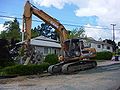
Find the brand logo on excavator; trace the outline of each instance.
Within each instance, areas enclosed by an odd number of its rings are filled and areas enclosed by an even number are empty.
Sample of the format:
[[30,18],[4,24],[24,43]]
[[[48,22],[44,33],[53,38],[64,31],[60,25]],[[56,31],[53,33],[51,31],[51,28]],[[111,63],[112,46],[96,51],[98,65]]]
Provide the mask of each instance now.
[[60,27],[53,22],[54,21],[50,21],[50,25],[51,24],[56,28]]

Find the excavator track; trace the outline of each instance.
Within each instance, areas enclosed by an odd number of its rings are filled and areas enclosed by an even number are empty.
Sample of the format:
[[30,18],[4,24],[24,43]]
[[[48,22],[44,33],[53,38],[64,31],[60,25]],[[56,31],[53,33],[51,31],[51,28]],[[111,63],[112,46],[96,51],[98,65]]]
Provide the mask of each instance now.
[[67,74],[78,71],[80,71],[88,69],[95,68],[97,65],[96,61],[76,61],[78,62],[68,63],[63,65],[62,68],[62,73]]
[[88,60],[90,61],[83,61],[69,62],[63,62],[53,65],[49,66],[48,71],[49,73],[54,74],[61,73],[68,74],[73,72],[80,71],[92,68],[96,67],[97,65],[96,61],[92,61]]
[[54,65],[49,66],[48,68],[48,72],[52,74],[61,73],[62,67],[65,63],[66,62],[61,62],[59,63],[58,63]]

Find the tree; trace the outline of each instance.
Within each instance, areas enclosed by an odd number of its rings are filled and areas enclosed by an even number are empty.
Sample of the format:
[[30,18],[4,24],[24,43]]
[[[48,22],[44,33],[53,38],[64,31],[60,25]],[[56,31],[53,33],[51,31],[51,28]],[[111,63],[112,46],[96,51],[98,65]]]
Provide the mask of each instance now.
[[120,46],[120,42],[118,42],[118,46]]
[[33,31],[36,32],[36,37],[38,33],[39,36],[41,36],[41,35],[52,39],[57,40],[59,37],[58,33],[54,30],[53,29],[51,26],[45,23],[42,23],[41,26],[37,25],[39,26],[35,27]]
[[5,39],[6,39],[7,36],[6,31],[1,31],[0,38]]
[[83,37],[85,35],[83,33],[85,32],[83,27],[79,27],[81,28],[76,28],[71,31],[69,31],[68,39],[69,38],[76,38]]
[[[0,37],[2,39],[9,40],[7,41],[9,42],[7,46],[8,48],[9,53],[12,49],[16,47],[16,43],[18,43],[21,39],[21,34],[19,26],[19,23],[16,18],[12,21],[5,21],[4,25],[5,29],[5,30],[1,32]],[[7,50],[6,53],[7,55]],[[5,46],[6,46],[6,45],[5,44]],[[3,47],[4,47],[4,46],[3,45]]]
[[49,25],[45,23],[42,23],[41,26],[40,31],[40,35],[42,35],[49,38],[51,34],[52,27]]
[[12,64],[14,61],[13,61],[9,52],[9,44],[8,40],[4,39],[0,39],[0,66],[4,67]]
[[31,29],[31,36],[32,34],[31,38],[35,38],[36,37],[40,34],[39,33],[36,28],[36,27],[33,29]]
[[58,33],[56,32],[58,31],[52,31],[51,34],[51,39],[58,40],[60,40],[60,37]]
[[2,37],[0,38],[6,38],[8,40],[14,39],[15,40],[21,40],[20,35],[21,34],[20,31],[19,23],[16,18],[12,21],[5,21],[4,25],[5,29],[6,30],[2,31],[0,36]]
[[102,41],[112,45],[113,47],[113,52],[115,52],[118,47],[115,42],[109,39],[106,39]]

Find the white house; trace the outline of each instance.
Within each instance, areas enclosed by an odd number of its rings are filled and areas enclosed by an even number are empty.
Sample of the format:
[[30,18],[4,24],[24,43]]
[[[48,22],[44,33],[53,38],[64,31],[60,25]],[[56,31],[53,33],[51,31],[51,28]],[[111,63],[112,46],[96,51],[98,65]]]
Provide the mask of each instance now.
[[61,46],[58,41],[42,36],[38,36],[40,37],[33,38],[31,41],[31,45],[35,47],[35,51],[36,50],[43,54],[44,56],[48,54],[55,54],[59,55],[61,50]]
[[[44,55],[51,54],[55,54],[60,55],[61,50],[61,46],[59,42],[55,40],[42,36],[38,36],[40,37],[37,37],[31,40],[31,45],[35,46],[35,49],[39,51]],[[84,46],[87,47],[91,48],[95,48],[97,52],[106,51],[114,52],[113,51],[112,45],[101,41],[97,41],[92,38],[91,38],[88,40],[83,39],[84,43]]]
[[85,46],[93,48],[95,48],[97,52],[106,51],[114,52],[113,51],[113,46],[112,45],[102,41],[97,41],[91,38],[92,39],[86,40],[84,40],[84,42]]

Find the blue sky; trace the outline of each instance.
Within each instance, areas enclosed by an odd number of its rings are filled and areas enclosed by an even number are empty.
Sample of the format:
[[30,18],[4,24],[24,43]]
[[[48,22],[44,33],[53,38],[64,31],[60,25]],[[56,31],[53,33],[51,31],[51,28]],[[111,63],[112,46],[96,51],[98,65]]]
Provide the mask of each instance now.
[[[120,14],[118,11],[120,7],[120,1],[116,0],[78,0],[30,0],[30,2],[40,9],[44,11],[61,22],[63,24],[70,24],[82,26],[85,26],[85,29],[87,36],[92,37],[98,40],[99,38],[106,39],[104,38],[111,39],[112,39],[112,29],[110,25],[111,23],[115,23],[116,24],[116,28],[118,29],[120,25],[119,18],[120,20]],[[23,11],[24,5],[26,0],[1,0],[0,3],[0,15],[7,16],[18,17],[22,18]],[[0,27],[1,31],[3,29],[2,26],[5,21],[8,21],[13,19],[0,17]],[[120,31],[116,30],[116,39],[118,42],[120,37],[119,35]],[[72,27],[65,25],[66,29],[69,29],[74,30],[72,29],[78,27],[76,26]],[[33,22],[32,26],[34,27],[40,24],[41,23],[35,22]],[[35,19],[40,20],[34,16],[33,15],[33,19]],[[22,24],[22,20],[19,20],[20,24],[21,26]],[[104,29],[104,28],[108,28],[109,29]],[[118,14],[115,14],[116,13]]]
[[[96,19],[98,19],[94,16],[86,17],[87,16],[79,17],[74,14],[74,11],[77,7],[74,5],[72,5],[66,4],[64,8],[62,9],[58,9],[54,7],[48,7],[40,6],[31,2],[32,3],[38,7],[40,9],[44,11],[55,18],[58,19],[61,23],[66,24],[75,24],[83,26],[84,25],[89,24],[93,25],[97,25]],[[9,16],[18,17],[22,17],[23,11],[24,6],[25,2],[24,0],[1,0],[0,7],[0,15]],[[5,23],[3,22],[8,21],[6,19],[2,18],[0,18],[0,23]],[[37,18],[32,18],[35,19],[39,19]],[[21,23],[21,20],[18,21]],[[34,21],[33,24],[35,23]],[[74,26],[73,28],[75,28]]]

